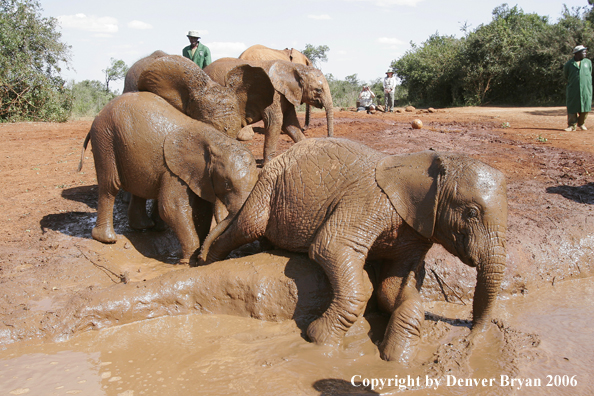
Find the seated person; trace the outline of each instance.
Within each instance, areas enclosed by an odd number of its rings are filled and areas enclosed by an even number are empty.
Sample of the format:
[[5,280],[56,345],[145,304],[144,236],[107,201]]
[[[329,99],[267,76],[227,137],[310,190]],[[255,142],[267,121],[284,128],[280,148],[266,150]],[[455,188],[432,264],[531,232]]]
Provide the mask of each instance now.
[[359,95],[359,106],[357,111],[367,111],[367,114],[370,114],[372,110],[375,110],[375,106],[373,106],[373,99],[375,98],[375,94],[370,90],[368,86],[364,86],[362,90]]

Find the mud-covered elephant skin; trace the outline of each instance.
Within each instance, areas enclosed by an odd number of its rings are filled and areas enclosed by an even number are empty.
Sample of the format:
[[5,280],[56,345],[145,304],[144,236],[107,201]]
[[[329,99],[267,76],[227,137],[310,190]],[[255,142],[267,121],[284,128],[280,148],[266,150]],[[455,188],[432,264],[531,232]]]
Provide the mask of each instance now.
[[235,68],[228,73],[226,87],[211,80],[207,74],[191,60],[178,55],[167,55],[159,58],[150,63],[140,75],[138,81],[138,91],[147,91],[161,96],[175,108],[194,119],[210,124],[220,131],[235,139],[242,127],[261,120],[263,110],[272,103],[275,92],[274,88],[267,74],[261,68],[242,65]]
[[158,50],[147,56],[142,58],[137,61],[130,67],[125,76],[123,93],[132,92],[138,92],[138,80],[141,73],[155,60],[168,54],[160,50]]
[[388,155],[345,139],[305,139],[270,162],[264,169],[249,198],[225,231],[219,236],[207,237],[199,261],[211,262],[224,259],[231,250],[265,235],[276,247],[296,252],[308,252],[310,258],[322,266],[333,288],[333,301],[324,314],[309,325],[307,334],[314,342],[324,344],[339,344],[346,332],[362,313],[372,293],[372,284],[363,269],[366,259],[379,264],[377,295],[379,307],[392,315],[380,348],[381,358],[408,363],[413,358],[421,333],[424,311],[419,293],[424,276],[424,257],[434,243],[440,244],[466,264],[477,269],[477,283],[474,295],[472,337],[482,331],[487,324],[499,290],[506,263],[505,237],[507,225],[507,202],[505,178],[502,173],[481,162],[464,155],[430,151],[401,155]]
[[287,61],[308,66],[312,65],[311,61],[302,53],[294,48],[281,50],[274,49],[261,45],[253,45],[244,51],[238,58],[240,59],[252,61],[281,60]]
[[320,70],[313,67],[284,61],[248,61],[232,58],[222,58],[207,66],[204,70],[212,79],[222,85],[228,85],[229,72],[238,66],[248,64],[254,67],[260,67],[266,71],[276,91],[273,103],[267,108],[263,110],[262,116],[265,126],[264,160],[265,164],[274,158],[279,137],[282,131],[289,135],[295,143],[305,139],[296,113],[295,106],[306,103],[319,108],[325,108],[327,121],[328,136],[333,136],[333,103],[328,83]]
[[[178,236],[182,249],[181,262],[193,262],[200,246],[209,231],[214,210],[228,209],[229,217],[220,222],[212,231],[215,235],[225,229],[233,215],[237,213],[251,191],[258,177],[255,159],[249,150],[241,143],[228,137],[204,122],[197,121],[181,113],[160,97],[148,92],[125,93],[108,103],[94,120],[89,133],[92,145],[98,184],[98,206],[97,221],[92,233],[93,238],[105,243],[112,243],[117,240],[113,225],[113,206],[116,195],[120,188],[130,192],[135,200],[158,199],[158,214]],[[136,207],[131,203],[130,212]],[[136,215],[129,213],[131,219]]]
[[[293,48],[286,48],[282,50],[273,49],[262,45],[253,45],[244,51],[238,58],[243,60],[252,61],[282,60],[304,65],[309,66],[313,66],[311,60],[301,52]],[[310,105],[306,104],[305,128],[308,128],[310,124]]]

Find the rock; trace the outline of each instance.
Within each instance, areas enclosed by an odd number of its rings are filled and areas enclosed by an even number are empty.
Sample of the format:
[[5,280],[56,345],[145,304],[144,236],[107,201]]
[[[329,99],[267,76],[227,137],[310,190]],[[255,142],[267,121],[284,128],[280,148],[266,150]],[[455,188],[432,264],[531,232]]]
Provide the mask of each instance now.
[[406,112],[412,112],[416,110],[416,108],[412,106],[407,106],[405,109]]

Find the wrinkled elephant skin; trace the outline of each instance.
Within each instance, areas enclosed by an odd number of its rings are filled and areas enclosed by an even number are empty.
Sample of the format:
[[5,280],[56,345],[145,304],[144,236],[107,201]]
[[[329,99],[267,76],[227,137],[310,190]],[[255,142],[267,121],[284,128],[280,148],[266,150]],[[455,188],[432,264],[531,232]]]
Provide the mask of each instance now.
[[151,92],[160,96],[178,110],[194,119],[210,124],[218,130],[235,139],[242,127],[254,121],[260,121],[263,110],[272,104],[275,91],[268,76],[261,68],[241,65],[228,72],[227,83],[225,87],[211,80],[207,74],[193,62],[181,56],[173,55],[167,55],[159,58],[150,63],[139,76],[138,85],[138,90]]
[[[313,66],[312,61],[302,53],[294,48],[281,50],[274,49],[261,45],[253,45],[244,51],[238,58],[247,61],[263,61],[282,60],[307,66]],[[304,127],[308,128],[310,124],[310,104],[306,104],[306,108],[305,123]]]
[[253,45],[244,51],[238,58],[243,60],[254,61],[283,60],[298,64],[302,64],[308,66],[312,65],[311,61],[302,53],[294,48],[281,50],[274,49],[261,45]]
[[[159,216],[174,230],[182,246],[182,263],[193,259],[210,229],[214,206],[217,211],[224,206],[229,212],[229,220],[239,209],[251,191],[258,176],[255,160],[250,151],[242,143],[229,138],[206,123],[194,120],[175,109],[163,99],[149,92],[138,92],[124,94],[108,103],[95,119],[89,133],[92,144],[99,191],[97,222],[92,234],[95,239],[105,243],[116,242],[116,236],[113,227],[113,208],[115,197],[120,188],[133,194],[133,200],[158,199]],[[227,223],[223,220],[212,232],[222,231]]]
[[203,246],[200,259],[208,263],[224,259],[233,249],[264,236],[277,247],[296,252],[305,252],[325,270],[334,293],[333,301],[322,316],[309,325],[307,335],[316,343],[338,345],[349,328],[362,314],[372,292],[371,282],[362,269],[367,259],[379,263],[377,297],[380,309],[393,314],[379,351],[384,358],[409,363],[421,333],[424,314],[419,293],[424,275],[424,257],[434,243],[440,244],[466,264],[477,268],[477,284],[475,288],[473,308],[473,335],[481,331],[487,323],[498,293],[506,262],[505,237],[507,226],[507,200],[505,179],[500,172],[481,162],[464,155],[430,151],[401,155],[387,155],[360,144],[344,139],[305,139],[266,165],[254,190],[230,225],[218,238],[209,236]]
[[212,63],[204,69],[211,79],[222,85],[229,85],[229,72],[239,66],[248,64],[254,67],[261,67],[268,75],[275,89],[275,95],[273,103],[256,119],[248,120],[250,124],[263,118],[265,126],[264,164],[268,163],[276,154],[276,148],[281,132],[287,133],[295,143],[305,138],[294,107],[304,103],[320,108],[325,108],[328,132],[328,136],[333,136],[333,103],[328,83],[321,71],[313,67],[279,60],[275,61],[252,61],[230,58],[222,58]]
[[142,72],[155,60],[159,58],[168,55],[159,49],[148,56],[142,58],[137,61],[130,67],[125,76],[123,93],[132,92],[138,92],[138,80]]

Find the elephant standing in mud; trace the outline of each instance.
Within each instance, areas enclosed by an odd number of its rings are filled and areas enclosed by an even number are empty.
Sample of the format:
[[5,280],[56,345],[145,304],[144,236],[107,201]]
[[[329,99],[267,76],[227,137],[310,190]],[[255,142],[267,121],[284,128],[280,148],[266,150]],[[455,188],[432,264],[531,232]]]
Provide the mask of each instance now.
[[268,163],[275,156],[277,143],[282,131],[289,135],[295,143],[305,139],[294,107],[306,103],[319,108],[325,108],[328,132],[328,136],[333,136],[333,103],[328,83],[320,70],[310,66],[306,66],[285,61],[248,61],[232,58],[222,58],[207,66],[204,70],[212,79],[222,85],[228,84],[227,77],[229,71],[237,66],[248,64],[254,67],[260,67],[264,69],[269,77],[275,89],[275,95],[273,103],[263,111],[261,117],[265,122],[264,164]]
[[[152,92],[163,98],[178,110],[194,119],[205,122],[234,139],[243,126],[260,120],[263,109],[267,108],[273,101],[275,90],[269,78],[261,68],[242,65],[229,71],[227,77],[227,86],[224,87],[213,81],[192,60],[176,55],[164,55],[143,64],[143,69],[138,78],[138,90]],[[131,228],[143,229],[144,225],[152,223],[146,213],[146,200],[137,197],[131,199],[129,213],[135,214],[129,217]]]
[[[294,48],[281,50],[274,49],[261,45],[253,45],[244,51],[238,58],[247,61],[257,61],[280,60],[288,61],[294,63],[309,66],[313,66],[313,65],[310,59],[302,53]],[[306,103],[305,128],[308,128],[310,124],[310,105]]]
[[264,236],[279,248],[297,252],[305,252],[324,269],[333,290],[333,300],[323,315],[308,326],[307,334],[311,340],[320,344],[337,344],[355,321],[361,316],[372,293],[372,284],[363,268],[367,259],[379,264],[377,295],[379,307],[392,315],[379,350],[383,359],[410,362],[418,344],[424,319],[424,310],[419,292],[424,278],[424,257],[434,243],[440,244],[466,264],[477,269],[477,283],[474,294],[472,335],[482,331],[487,324],[498,293],[506,264],[505,236],[507,227],[507,200],[505,179],[502,173],[481,162],[463,155],[430,151],[401,155],[387,155],[355,142],[344,139],[307,139],[295,145],[266,166],[247,201],[225,231],[219,235],[207,236],[198,261],[208,263],[224,259],[233,249]]
[[158,50],[147,56],[142,58],[137,61],[130,67],[125,76],[123,93],[132,92],[138,92],[138,80],[141,73],[155,60],[168,54],[160,50]]
[[[106,105],[95,119],[89,133],[92,144],[98,184],[98,196],[97,222],[92,232],[93,238],[105,243],[112,243],[117,240],[113,225],[113,207],[115,198],[120,188],[130,192],[133,196],[129,209],[129,222],[139,228],[151,227],[143,206],[147,199],[158,199],[158,214],[176,233],[182,248],[181,262],[189,262],[194,259],[211,226],[213,211],[220,213],[226,209],[230,215],[224,220],[218,215],[219,224],[213,229],[213,235],[222,232],[233,216],[239,210],[251,191],[258,177],[255,159],[249,150],[241,143],[228,137],[204,122],[197,121],[183,114],[157,95],[147,92],[125,93]],[[134,199],[141,200],[142,205],[134,204]]]
[[208,123],[235,140],[240,129],[244,126],[261,120],[263,111],[272,103],[275,92],[274,88],[265,71],[258,67],[252,67],[248,65],[241,65],[228,71],[226,78],[227,83],[224,87],[214,81],[199,67],[189,59],[176,55],[167,55],[154,60],[140,75],[138,81],[138,91],[148,91],[162,97],[178,110],[194,119]]

